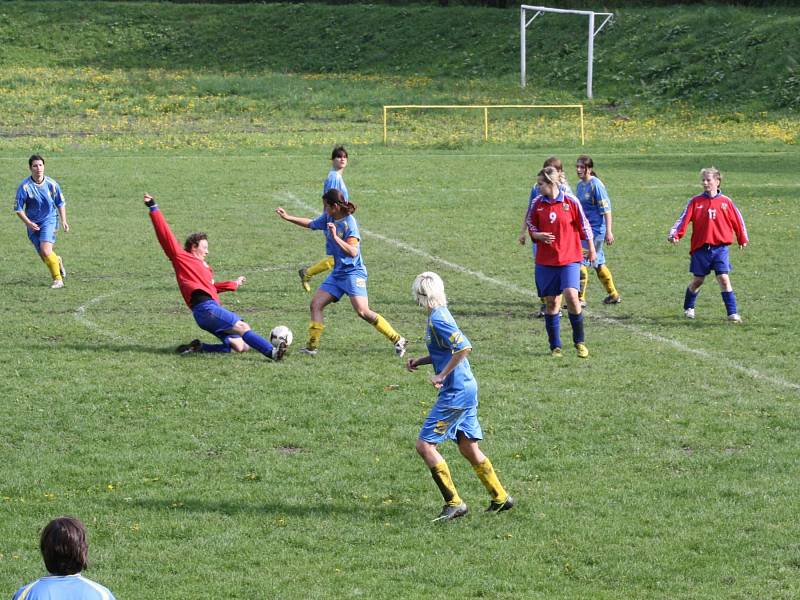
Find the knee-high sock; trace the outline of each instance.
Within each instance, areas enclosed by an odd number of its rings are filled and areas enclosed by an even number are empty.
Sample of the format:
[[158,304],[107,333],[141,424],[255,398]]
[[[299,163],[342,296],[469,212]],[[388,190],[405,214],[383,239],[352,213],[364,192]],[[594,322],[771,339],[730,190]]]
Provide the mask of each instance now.
[[333,268],[334,260],[332,256],[326,256],[325,258],[310,266],[306,271],[306,278],[308,279],[313,276],[318,274],[323,273]]
[[737,313],[737,304],[735,294],[733,290],[727,291],[721,293],[723,301],[725,305],[728,316],[729,315]]
[[617,296],[618,292],[615,286],[612,275],[610,271],[604,263],[596,269],[597,275],[609,296]]
[[319,346],[321,336],[325,327],[323,323],[314,321],[310,321],[308,328],[308,340],[306,344],[306,349],[312,350],[317,349]]
[[589,275],[588,274],[588,267],[582,264],[580,267],[580,272],[579,295],[579,299],[585,301]]
[[561,348],[560,331],[560,312],[554,315],[546,314],[545,317],[545,325],[551,350],[557,347]]
[[51,275],[54,280],[58,280],[62,279],[60,271],[59,257],[54,253],[56,252],[52,252],[47,256],[42,258],[47,267]]
[[401,337],[385,318],[376,313],[376,319],[372,326],[390,340],[393,343],[397,343]]
[[508,494],[500,482],[488,457],[483,462],[476,465],[472,465],[474,470],[488,492],[491,496],[493,501],[499,503],[503,503],[508,498]]
[[462,501],[453,482],[447,463],[443,460],[430,469],[432,476],[444,499],[447,505],[456,506],[462,503]]
[[249,329],[241,338],[250,346],[269,358],[272,358],[273,345],[269,341],[253,331]]
[[569,318],[572,329],[572,336],[574,344],[584,343],[584,318],[582,312],[576,315],[571,313],[568,313]]
[[685,294],[684,302],[683,306],[684,310],[695,307],[696,301],[700,291],[693,292],[687,287]]

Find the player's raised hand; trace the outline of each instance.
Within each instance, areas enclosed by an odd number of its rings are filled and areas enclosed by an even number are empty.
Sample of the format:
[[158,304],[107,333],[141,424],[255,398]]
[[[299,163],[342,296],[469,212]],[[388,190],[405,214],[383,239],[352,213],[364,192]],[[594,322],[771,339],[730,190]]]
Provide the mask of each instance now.
[[275,211],[281,218],[286,219],[287,215],[286,210],[282,207],[276,207]]

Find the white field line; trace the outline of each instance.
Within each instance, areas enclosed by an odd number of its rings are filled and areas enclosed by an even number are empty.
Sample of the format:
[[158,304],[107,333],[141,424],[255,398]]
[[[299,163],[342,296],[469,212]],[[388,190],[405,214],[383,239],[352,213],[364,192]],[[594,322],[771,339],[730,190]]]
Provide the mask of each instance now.
[[98,325],[86,316],[86,312],[90,307],[103,301],[121,292],[119,290],[101,295],[91,299],[76,309],[73,314],[75,320],[94,332],[117,341],[124,342],[130,344],[136,343],[136,340],[120,335],[112,331],[106,330]]
[[[766,374],[726,358],[701,349],[692,348],[679,341],[656,334],[631,324],[621,322],[617,320],[597,315],[590,315],[593,320],[622,327],[632,333],[644,338],[673,348],[678,351],[696,356],[706,360],[719,363],[733,370],[738,371],[754,379],[778,386],[800,391],[800,384],[779,377]],[[360,227],[361,231],[383,242],[424,258],[461,273],[527,297],[538,298],[534,291],[503,280],[491,277],[479,271],[475,271],[458,264],[430,254],[406,243]],[[295,196],[290,191],[282,195],[297,206],[314,213],[318,210]]]

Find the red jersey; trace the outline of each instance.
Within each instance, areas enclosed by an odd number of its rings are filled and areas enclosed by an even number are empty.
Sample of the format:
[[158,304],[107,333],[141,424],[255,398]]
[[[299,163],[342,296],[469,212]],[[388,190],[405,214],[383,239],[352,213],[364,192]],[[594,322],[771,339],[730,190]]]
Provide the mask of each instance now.
[[693,227],[691,236],[690,253],[705,245],[731,245],[735,233],[739,245],[746,245],[749,241],[743,218],[731,199],[720,193],[712,198],[703,193],[690,199],[686,207],[670,231],[670,237],[678,240],[683,237],[690,221]]
[[237,282],[233,281],[214,282],[212,268],[203,260],[184,250],[178,242],[157,206],[149,211],[156,235],[160,244],[173,266],[180,291],[186,304],[191,308],[191,294],[196,290],[201,290],[219,303],[218,292],[229,291],[235,291],[238,287]]
[[[550,199],[540,194],[531,201],[526,218],[526,222],[531,238],[536,245],[536,264],[548,266],[560,266],[581,261],[583,257],[581,239],[592,241],[592,230],[578,199],[561,190],[557,199]],[[550,244],[539,242],[533,239],[533,234],[539,232],[553,233],[556,239]]]

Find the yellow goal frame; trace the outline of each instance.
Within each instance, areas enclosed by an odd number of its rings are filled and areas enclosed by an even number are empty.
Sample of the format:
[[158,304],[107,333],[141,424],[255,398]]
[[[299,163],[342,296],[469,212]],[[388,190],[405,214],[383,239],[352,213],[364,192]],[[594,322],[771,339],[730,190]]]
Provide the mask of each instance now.
[[578,109],[580,117],[580,133],[581,145],[585,145],[584,109],[582,104],[549,105],[523,104],[481,105],[431,105],[429,104],[421,105],[404,104],[406,105],[383,105],[383,141],[385,146],[388,141],[388,114],[389,110],[404,109],[482,109],[483,111],[484,141],[488,141],[489,129],[488,113],[490,109],[498,108],[531,109]]

